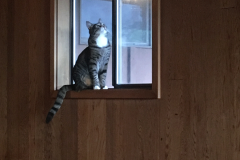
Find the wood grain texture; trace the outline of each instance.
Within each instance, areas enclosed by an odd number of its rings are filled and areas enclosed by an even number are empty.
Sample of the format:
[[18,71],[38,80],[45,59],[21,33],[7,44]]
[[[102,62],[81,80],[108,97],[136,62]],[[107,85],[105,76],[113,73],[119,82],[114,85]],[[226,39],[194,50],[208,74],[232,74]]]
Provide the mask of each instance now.
[[[151,89],[117,89],[99,90],[92,90],[88,89],[90,90],[84,90],[79,92],[71,91],[67,92],[66,97],[64,98],[69,99],[145,99],[155,99],[157,98],[157,94]],[[57,96],[58,91],[53,91],[52,94],[52,98],[56,98]],[[125,93],[127,92],[128,94]]]
[[158,127],[159,123],[159,117],[157,116],[159,113],[159,108],[155,100],[113,100],[107,102],[107,159],[158,159],[159,143],[159,138],[158,134],[159,132]]
[[240,2],[222,0],[217,2],[213,0],[206,1],[198,0],[194,1],[162,0],[161,5],[161,76],[161,100],[131,99],[65,99],[62,108],[56,115],[51,123],[46,126],[45,121],[46,115],[54,101],[49,93],[50,83],[50,2],[38,0],[34,1],[26,0],[19,1],[13,0],[1,0],[0,5],[1,25],[0,38],[0,85],[1,89],[0,96],[0,124],[1,128],[0,137],[0,159],[7,160],[19,159],[40,160],[64,160],[68,159],[77,160],[83,159],[90,160],[119,160],[123,159],[130,160],[134,159],[169,160],[240,160],[240,154],[240,8]]
[[96,159],[96,157],[99,159],[105,159],[106,155],[106,138],[107,140],[106,133],[106,100],[84,100],[80,101],[79,99],[78,104],[78,158],[81,159]]
[[78,136],[78,114],[77,116],[78,111],[77,104],[78,106],[77,101],[66,100],[65,104],[63,106],[61,114],[62,119],[61,120],[62,123],[61,130],[59,131],[61,135],[61,138],[62,146],[65,146],[63,147],[61,147],[61,159],[65,160],[66,159],[77,159],[78,155],[78,140],[77,142]]
[[[48,85],[49,77],[42,78],[42,75],[49,73],[49,68],[45,65],[49,64],[49,55],[43,53],[48,53],[50,44],[48,36],[42,36],[44,32],[49,33],[48,28],[43,26],[50,24],[48,22],[49,9],[44,7],[45,6],[50,5],[45,1],[41,3],[33,1],[29,1],[29,6],[31,6],[28,11],[30,14],[27,19],[27,23],[29,27],[28,30],[28,44],[29,70],[29,77],[28,92],[29,94],[28,99],[29,117],[29,121],[28,125],[29,129],[29,159],[45,159],[44,152],[48,153],[47,152],[48,147],[44,147],[44,141],[42,140],[48,132],[46,132],[46,127],[43,123],[46,117],[43,115],[49,110],[44,106],[51,104],[48,97],[50,93],[44,93],[48,88],[50,84]],[[36,19],[36,17],[40,17],[42,16],[46,18],[40,18]]]
[[7,108],[7,77],[8,71],[7,69],[8,63],[7,59],[8,55],[8,46],[6,45],[8,40],[7,34],[8,32],[7,28],[8,26],[8,20],[7,20],[9,15],[8,10],[8,6],[6,1],[1,1],[0,4],[0,9],[2,12],[1,11],[0,21],[1,27],[2,25],[0,32],[0,45],[1,49],[0,68],[0,86],[1,90],[0,95],[0,126],[1,130],[0,135],[0,159],[5,159],[5,158],[7,155]]

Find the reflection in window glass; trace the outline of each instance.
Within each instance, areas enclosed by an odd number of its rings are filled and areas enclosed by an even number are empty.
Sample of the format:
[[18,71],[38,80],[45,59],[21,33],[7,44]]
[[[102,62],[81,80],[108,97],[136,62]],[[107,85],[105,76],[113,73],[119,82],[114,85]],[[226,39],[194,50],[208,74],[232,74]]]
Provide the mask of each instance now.
[[151,41],[152,37],[151,18],[151,11],[152,13],[151,4],[151,0],[119,0],[117,3],[117,44],[118,42],[117,49],[117,84],[152,84],[152,50]]

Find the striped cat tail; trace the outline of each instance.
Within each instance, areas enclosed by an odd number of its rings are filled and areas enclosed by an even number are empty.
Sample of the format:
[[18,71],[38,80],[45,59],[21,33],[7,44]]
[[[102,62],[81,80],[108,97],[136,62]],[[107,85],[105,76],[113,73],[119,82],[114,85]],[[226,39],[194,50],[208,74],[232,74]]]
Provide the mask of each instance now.
[[46,123],[49,123],[52,119],[56,113],[60,108],[63,102],[64,97],[65,98],[67,91],[73,90],[73,86],[71,85],[64,85],[64,86],[60,88],[59,92],[58,92],[56,100],[53,106],[50,110],[48,114],[46,119]]

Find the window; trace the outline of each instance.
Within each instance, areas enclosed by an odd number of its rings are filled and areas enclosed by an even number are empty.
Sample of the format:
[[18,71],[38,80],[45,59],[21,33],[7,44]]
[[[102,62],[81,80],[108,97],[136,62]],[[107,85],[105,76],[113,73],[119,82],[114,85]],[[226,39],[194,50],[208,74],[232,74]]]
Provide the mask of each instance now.
[[[151,23],[152,15],[151,17],[152,9],[151,4],[153,0],[117,0],[114,9],[116,9],[115,13],[116,21],[116,27],[113,31],[116,35],[116,42],[112,44],[116,46],[115,52],[113,60],[116,67],[114,71],[117,73],[113,74],[116,76],[114,84],[119,87],[126,86],[133,87],[134,83],[136,87],[145,86],[151,86],[152,80],[152,42],[151,44],[152,36],[152,30]],[[136,85],[140,83],[142,85]]]
[[[71,2],[62,0],[52,0],[51,13],[52,22],[51,29],[52,46],[51,67],[51,88],[54,97],[57,94],[55,90],[63,85],[71,83],[71,68],[80,52],[87,46],[88,30],[85,25],[87,20],[93,23],[97,22],[100,17],[107,26],[111,34],[110,38],[112,45],[112,57],[109,63],[107,85],[118,89],[100,90],[101,91],[88,90],[83,93],[69,92],[66,97],[73,98],[160,98],[160,11],[160,4],[159,0],[118,0],[114,1],[108,0],[72,0]],[[119,89],[121,88],[129,88],[127,89]]]

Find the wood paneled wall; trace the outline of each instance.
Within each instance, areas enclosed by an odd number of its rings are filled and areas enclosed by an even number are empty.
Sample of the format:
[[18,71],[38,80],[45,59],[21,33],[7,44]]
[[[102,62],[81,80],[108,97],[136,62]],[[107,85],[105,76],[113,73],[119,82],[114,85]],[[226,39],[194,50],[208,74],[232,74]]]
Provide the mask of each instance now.
[[0,32],[0,114],[0,160],[13,160],[17,159],[26,160],[128,160],[201,160],[205,159],[214,160],[240,160],[240,2],[236,0],[162,0],[162,83],[162,100],[146,100],[142,99],[128,100],[109,100],[103,99],[89,100],[65,100],[62,108],[49,125],[45,124],[45,117],[53,102],[49,95],[50,33],[50,2],[46,0],[0,0],[1,27]]

